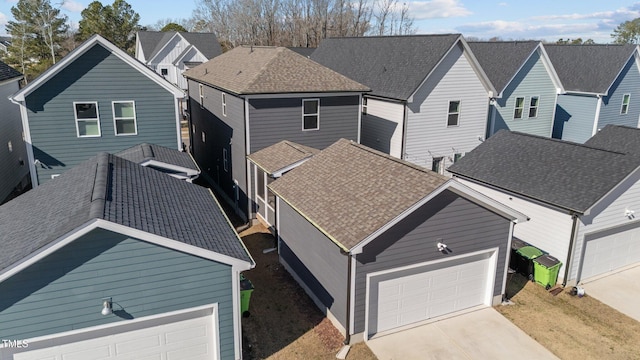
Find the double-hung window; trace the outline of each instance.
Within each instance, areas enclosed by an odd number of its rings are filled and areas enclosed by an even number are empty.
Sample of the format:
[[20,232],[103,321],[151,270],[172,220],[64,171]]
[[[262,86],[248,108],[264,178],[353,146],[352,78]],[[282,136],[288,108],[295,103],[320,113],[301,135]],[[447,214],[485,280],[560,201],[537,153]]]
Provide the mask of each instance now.
[[539,97],[537,96],[532,96],[530,100],[529,111],[528,117],[531,118],[536,118],[538,113],[539,101]]
[[303,131],[314,130],[319,130],[319,99],[302,99],[303,111]]
[[521,119],[523,116],[524,106],[524,102],[525,98],[523,97],[517,97],[515,100],[514,115],[514,119]]
[[456,101],[449,101],[448,113],[447,122],[447,126],[458,126],[459,124],[460,108],[460,101],[458,100]]
[[226,99],[226,95],[227,94],[223,93],[221,95],[222,114],[223,116],[227,116],[227,115],[226,106],[227,108]]
[[624,94],[623,96],[620,114],[623,115],[628,113],[629,106],[630,100],[630,94]]
[[101,135],[98,106],[98,102],[73,102],[77,133],[77,137],[100,137]]
[[203,85],[201,84],[199,84],[199,100],[200,108],[204,109],[204,92]]
[[137,135],[137,130],[135,104],[135,101],[113,101],[112,105],[114,120],[115,135]]

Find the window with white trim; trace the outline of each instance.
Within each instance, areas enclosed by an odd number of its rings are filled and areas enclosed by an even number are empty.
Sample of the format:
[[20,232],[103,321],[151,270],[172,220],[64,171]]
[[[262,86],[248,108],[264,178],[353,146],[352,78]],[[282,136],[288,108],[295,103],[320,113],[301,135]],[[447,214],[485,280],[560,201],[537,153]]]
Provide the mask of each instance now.
[[112,106],[114,121],[115,134],[118,136],[123,135],[137,135],[137,130],[135,104],[135,101],[113,101]]
[[73,102],[77,134],[78,137],[100,137],[101,135],[98,107],[98,102]]
[[225,172],[228,172],[228,152],[226,148],[223,148],[223,167]]
[[620,114],[623,115],[628,113],[629,106],[630,100],[630,94],[624,94],[623,96]]
[[302,99],[303,109],[303,131],[312,130],[319,130],[319,99]]
[[168,69],[166,68],[162,68],[161,71],[161,75],[163,76],[167,76],[168,74]]
[[536,118],[538,114],[539,101],[539,97],[537,96],[533,96],[530,98],[530,102],[528,116],[530,118]]
[[204,109],[204,92],[203,85],[201,84],[199,84],[199,100],[200,108]]
[[367,100],[369,100],[365,97],[363,97],[362,100],[362,115],[367,115],[367,110],[368,112],[367,105]]
[[223,116],[227,116],[227,112],[226,110],[227,106],[226,101],[226,94],[224,93],[221,94],[222,113]]
[[514,114],[514,119],[521,119],[523,116],[524,106],[524,102],[525,98],[523,97],[518,97],[515,99]]
[[455,100],[457,101],[449,101],[448,113],[447,122],[447,126],[458,126],[459,124],[460,107],[461,101],[459,100]]
[[432,168],[431,170],[435,172],[440,174],[442,173],[443,157],[434,157],[432,160]]

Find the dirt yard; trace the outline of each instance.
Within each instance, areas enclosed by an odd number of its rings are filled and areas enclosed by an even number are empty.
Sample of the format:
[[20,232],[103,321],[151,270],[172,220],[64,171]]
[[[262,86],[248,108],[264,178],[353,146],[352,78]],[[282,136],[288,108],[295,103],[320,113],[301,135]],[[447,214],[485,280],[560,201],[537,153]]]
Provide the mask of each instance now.
[[[306,359],[333,359],[341,348],[344,338],[323,315],[287,272],[279,263],[277,252],[263,254],[263,250],[275,246],[274,239],[264,226],[256,225],[239,234],[256,262],[256,268],[243,273],[253,284],[255,288],[250,301],[250,316],[242,319],[243,337],[243,353],[245,359]],[[363,342],[351,347],[347,359],[359,360],[376,359],[376,357]]]
[[[507,294],[516,305],[500,306],[496,308],[502,314],[561,359],[640,359],[640,323],[626,316],[588,296],[580,297],[570,295],[570,288],[568,287],[555,297],[541,286],[525,280],[522,276],[514,273],[507,287]],[[638,299],[629,299],[629,301],[638,301]]]

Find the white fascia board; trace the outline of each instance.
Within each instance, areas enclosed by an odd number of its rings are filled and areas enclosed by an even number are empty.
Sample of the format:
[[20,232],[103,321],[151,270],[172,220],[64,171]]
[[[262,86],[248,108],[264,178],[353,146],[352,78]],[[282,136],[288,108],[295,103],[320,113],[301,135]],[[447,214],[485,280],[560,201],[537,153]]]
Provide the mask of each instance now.
[[497,98],[502,98],[504,94],[504,91],[509,85],[523,69],[525,65],[527,62],[531,57],[540,47],[540,42],[525,59],[520,66],[512,75],[510,79],[509,79],[504,87],[496,97]]
[[562,94],[566,92],[562,83],[556,71],[554,66],[547,53],[542,43],[540,43],[537,49],[539,49],[543,63],[553,82],[556,89],[557,94]]
[[627,59],[622,65],[620,69],[614,78],[611,83],[607,88],[604,94],[604,96],[608,96],[609,92],[618,79],[621,75],[628,62],[632,59],[637,59],[638,49],[638,47],[636,46],[629,57]]
[[596,206],[610,195],[619,188],[622,184],[626,182],[626,180],[637,174],[640,170],[640,166],[639,166],[635,168],[635,169],[622,179],[612,188],[605,194],[600,198],[586,210],[584,211],[583,216],[589,216],[594,207]]
[[153,166],[165,169],[174,171],[183,172],[190,176],[197,175],[201,172],[195,169],[187,168],[171,164],[155,160],[147,160],[139,164],[142,166]]
[[[23,79],[24,77],[25,76],[22,75],[12,78],[1,81],[0,82],[0,86],[2,86],[10,83],[19,81]],[[8,98],[10,98],[9,96]]]
[[271,175],[275,178],[281,177],[283,174],[301,165],[314,156],[312,155],[311,155],[306,158],[292,164],[288,166],[278,170]]
[[32,188],[39,186],[37,177],[37,173],[35,165],[35,160],[32,141],[30,133],[30,130],[28,118],[28,111],[26,105],[24,101],[17,101],[11,98],[9,98],[12,103],[17,104],[20,108],[22,127],[25,139],[24,139],[27,152]]

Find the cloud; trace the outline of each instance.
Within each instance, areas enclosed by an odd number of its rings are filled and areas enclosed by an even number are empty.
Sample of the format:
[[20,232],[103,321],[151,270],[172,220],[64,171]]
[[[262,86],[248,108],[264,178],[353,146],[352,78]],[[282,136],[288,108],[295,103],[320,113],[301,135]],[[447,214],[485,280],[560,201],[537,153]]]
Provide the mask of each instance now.
[[572,20],[585,20],[589,19],[606,20],[620,22],[640,17],[640,3],[636,3],[630,6],[613,11],[608,11],[588,13],[578,13],[558,15],[535,16],[530,19],[538,21]]
[[504,7],[508,6],[508,3],[504,2],[500,2],[499,4],[498,2],[498,6],[500,6]]
[[410,14],[417,20],[442,18],[463,17],[473,14],[458,0],[432,0],[426,1],[418,0],[416,1],[409,1],[407,4],[410,10]]
[[508,21],[499,20],[493,21],[462,25],[455,29],[469,36],[474,36],[484,38],[489,38],[494,36],[498,36],[504,39],[552,39],[562,37],[569,37],[573,38],[577,37],[588,38],[590,37],[595,39],[595,33],[604,36],[609,36],[601,33],[602,29],[600,24],[594,23],[550,24],[533,24],[520,21]]
[[82,4],[72,0],[64,0],[64,1],[61,7],[66,10],[70,12],[79,13],[86,7]]

